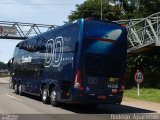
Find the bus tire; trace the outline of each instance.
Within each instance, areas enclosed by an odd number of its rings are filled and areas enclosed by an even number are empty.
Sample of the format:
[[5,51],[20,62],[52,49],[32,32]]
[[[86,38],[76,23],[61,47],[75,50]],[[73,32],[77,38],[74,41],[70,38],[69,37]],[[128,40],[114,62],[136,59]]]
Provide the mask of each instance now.
[[87,104],[87,107],[92,108],[90,109],[94,109],[98,107],[96,106],[99,104],[93,103],[94,104],[90,103],[92,104]]
[[116,104],[120,105],[122,102],[122,97]]
[[44,86],[42,90],[42,101],[44,104],[48,104],[49,102],[48,90],[46,86]]
[[50,101],[52,106],[57,107],[59,106],[59,104],[57,100],[57,93],[55,89],[56,88],[52,88],[50,94]]
[[18,88],[18,84],[16,83],[14,87],[14,91],[17,95],[19,93]]
[[18,91],[20,96],[23,96],[22,87],[21,83],[18,87]]
[[121,105],[122,101],[120,101],[115,104]]

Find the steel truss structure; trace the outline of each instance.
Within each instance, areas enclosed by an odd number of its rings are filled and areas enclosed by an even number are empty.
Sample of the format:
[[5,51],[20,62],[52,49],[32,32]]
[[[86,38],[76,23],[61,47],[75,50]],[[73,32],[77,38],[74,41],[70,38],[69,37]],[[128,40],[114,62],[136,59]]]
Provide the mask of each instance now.
[[128,47],[127,52],[130,53],[138,51],[138,50],[146,48],[152,46],[160,46],[160,12],[153,14],[145,18],[137,19],[122,20],[118,21],[118,23],[123,24],[125,24],[127,28],[128,34]]
[[23,40],[29,37],[31,37],[42,33],[48,31],[57,27],[56,25],[49,25],[41,24],[29,23],[13,22],[4,21],[0,21],[0,26],[3,26],[16,27],[17,31],[17,35],[11,35],[0,33],[0,39],[16,39]]
[[[125,24],[128,32],[128,47],[127,52],[130,53],[136,52],[136,51],[144,49],[147,47],[154,46],[160,46],[160,12],[153,14],[145,18],[124,20],[117,21],[115,21],[121,24]],[[48,25],[42,24],[26,23],[14,22],[0,21],[0,26],[8,26],[13,27],[13,26],[17,28],[17,34],[16,36],[12,36],[5,34],[0,34],[0,38],[3,39],[18,39],[23,40],[29,37],[31,37],[42,33],[46,31],[48,31],[57,27],[56,25]]]

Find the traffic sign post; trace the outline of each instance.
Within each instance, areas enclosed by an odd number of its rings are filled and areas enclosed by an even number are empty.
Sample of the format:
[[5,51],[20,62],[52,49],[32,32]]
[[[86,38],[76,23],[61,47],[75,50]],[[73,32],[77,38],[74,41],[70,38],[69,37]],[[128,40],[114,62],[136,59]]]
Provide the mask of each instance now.
[[136,81],[137,85],[137,89],[138,97],[140,94],[140,85],[143,81],[144,79],[144,75],[142,71],[138,70],[137,70],[134,75],[134,80]]
[[137,83],[137,89],[138,97],[140,94],[140,85],[141,84]]

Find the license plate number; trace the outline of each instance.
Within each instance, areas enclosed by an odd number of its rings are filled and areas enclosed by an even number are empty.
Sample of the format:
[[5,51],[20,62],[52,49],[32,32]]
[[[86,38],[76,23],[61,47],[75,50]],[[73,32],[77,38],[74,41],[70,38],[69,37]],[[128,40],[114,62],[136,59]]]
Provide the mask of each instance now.
[[118,84],[114,84],[108,83],[108,88],[118,88]]

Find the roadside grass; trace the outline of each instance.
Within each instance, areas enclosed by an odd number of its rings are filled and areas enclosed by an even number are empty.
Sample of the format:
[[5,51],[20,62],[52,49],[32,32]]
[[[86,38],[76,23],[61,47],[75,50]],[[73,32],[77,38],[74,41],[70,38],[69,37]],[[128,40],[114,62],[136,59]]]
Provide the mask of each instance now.
[[128,97],[138,99],[149,101],[156,102],[160,103],[160,89],[150,88],[140,88],[140,96],[138,96],[137,92],[137,88],[131,88],[133,89],[128,89],[124,91],[124,97]]
[[0,73],[0,77],[8,77],[11,76],[7,73]]

